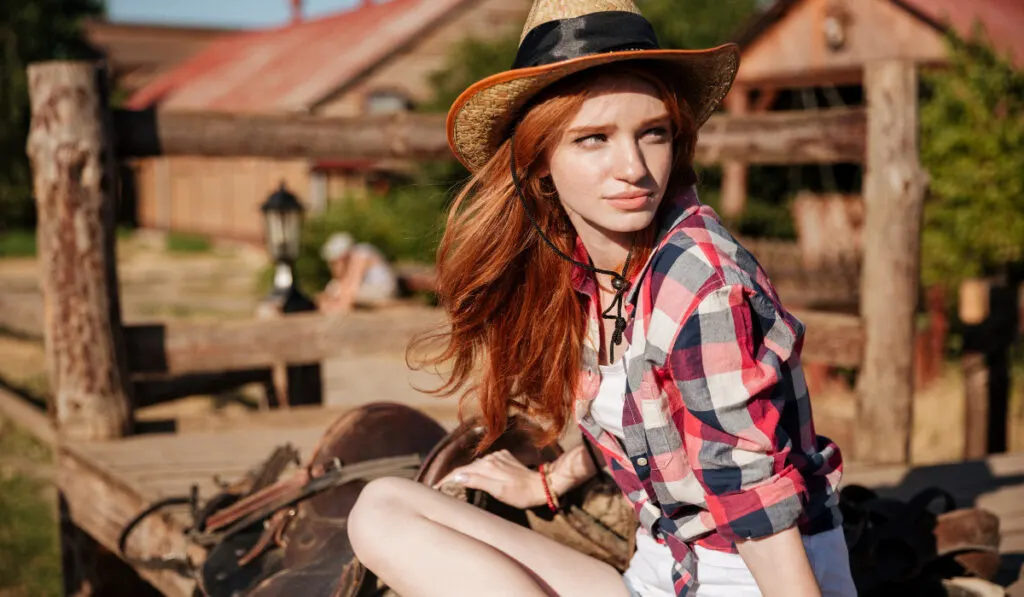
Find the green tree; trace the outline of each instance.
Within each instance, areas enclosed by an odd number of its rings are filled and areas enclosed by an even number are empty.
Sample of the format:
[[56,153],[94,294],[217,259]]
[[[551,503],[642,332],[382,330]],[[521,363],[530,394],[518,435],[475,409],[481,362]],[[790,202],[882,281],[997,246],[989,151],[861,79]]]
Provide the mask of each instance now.
[[662,47],[685,49],[695,49],[712,47],[727,42],[743,23],[755,13],[758,7],[758,0],[639,0],[638,5],[655,29]]
[[1008,60],[1000,56],[980,36],[969,42],[951,36],[949,43],[951,60],[948,68],[923,76],[925,96],[921,109],[921,158],[931,177],[930,196],[925,205],[922,260],[924,283],[956,284],[965,277],[993,272],[1007,265],[1024,260],[1024,73],[1015,69]]
[[31,187],[31,177],[25,149],[29,123],[29,115],[26,68],[32,62],[53,59],[73,59],[96,57],[95,51],[85,44],[81,37],[80,26],[84,18],[103,14],[102,0],[0,0],[0,233],[6,228],[22,227],[31,224],[34,211]]

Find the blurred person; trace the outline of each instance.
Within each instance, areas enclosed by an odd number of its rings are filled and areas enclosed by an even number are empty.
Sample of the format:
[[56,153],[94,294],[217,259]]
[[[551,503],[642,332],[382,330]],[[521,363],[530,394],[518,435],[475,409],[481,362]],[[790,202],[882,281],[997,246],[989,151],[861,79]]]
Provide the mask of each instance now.
[[326,312],[347,312],[355,306],[380,306],[394,300],[398,293],[398,285],[397,276],[384,256],[370,243],[355,243],[351,235],[347,233],[334,233],[323,245],[321,255],[330,268],[332,278],[318,298],[320,310]]
[[[401,479],[378,479],[366,485],[349,517],[348,532],[358,559],[402,596],[472,596],[703,597],[731,596],[850,597],[855,594],[837,501],[843,459],[835,443],[816,434],[800,359],[805,327],[783,307],[773,286],[755,258],[732,237],[713,210],[698,201],[692,163],[698,130],[725,97],[739,67],[736,45],[689,51],[659,50],[653,30],[631,0],[535,0],[513,69],[476,82],[455,101],[448,116],[449,144],[474,176],[453,203],[437,258],[438,294],[451,322],[438,336],[445,346],[425,364],[450,365],[450,378],[436,393],[473,399],[487,429],[484,447],[504,433],[510,412],[522,412],[547,426],[541,444],[555,441],[574,417],[586,441],[602,451],[611,474],[638,514],[637,547],[625,575],[596,559],[428,487]],[[596,474],[599,466],[582,444],[534,471],[506,451],[492,453],[452,472],[446,479],[485,492],[514,507],[559,509],[558,497]]]

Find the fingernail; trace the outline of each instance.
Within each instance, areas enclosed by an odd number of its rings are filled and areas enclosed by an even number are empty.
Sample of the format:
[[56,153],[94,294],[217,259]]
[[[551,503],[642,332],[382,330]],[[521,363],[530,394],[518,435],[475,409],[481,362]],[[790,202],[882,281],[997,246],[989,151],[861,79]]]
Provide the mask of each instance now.
[[457,473],[452,477],[452,481],[456,483],[463,484],[468,480],[468,476],[463,473]]

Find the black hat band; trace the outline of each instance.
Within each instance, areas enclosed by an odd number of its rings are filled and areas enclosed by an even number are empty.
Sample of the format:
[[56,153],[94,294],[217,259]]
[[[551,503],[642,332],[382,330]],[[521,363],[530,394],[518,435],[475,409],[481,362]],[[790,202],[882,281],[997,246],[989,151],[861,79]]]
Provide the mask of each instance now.
[[532,29],[526,36],[520,46],[512,68],[517,69],[546,65],[581,57],[610,52],[660,49],[656,35],[649,21],[635,13],[623,11],[603,11],[572,18],[546,22]]

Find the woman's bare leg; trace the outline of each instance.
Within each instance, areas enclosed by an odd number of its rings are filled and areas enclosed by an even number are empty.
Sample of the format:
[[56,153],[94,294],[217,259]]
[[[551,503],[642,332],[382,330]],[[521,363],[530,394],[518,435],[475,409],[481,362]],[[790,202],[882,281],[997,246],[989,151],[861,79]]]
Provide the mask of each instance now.
[[348,530],[353,547],[360,561],[403,597],[462,596],[506,596],[524,597],[553,595],[599,597],[626,597],[628,593],[619,573],[612,567],[527,529],[417,483],[397,478],[384,478],[372,482],[364,488],[349,517]]

